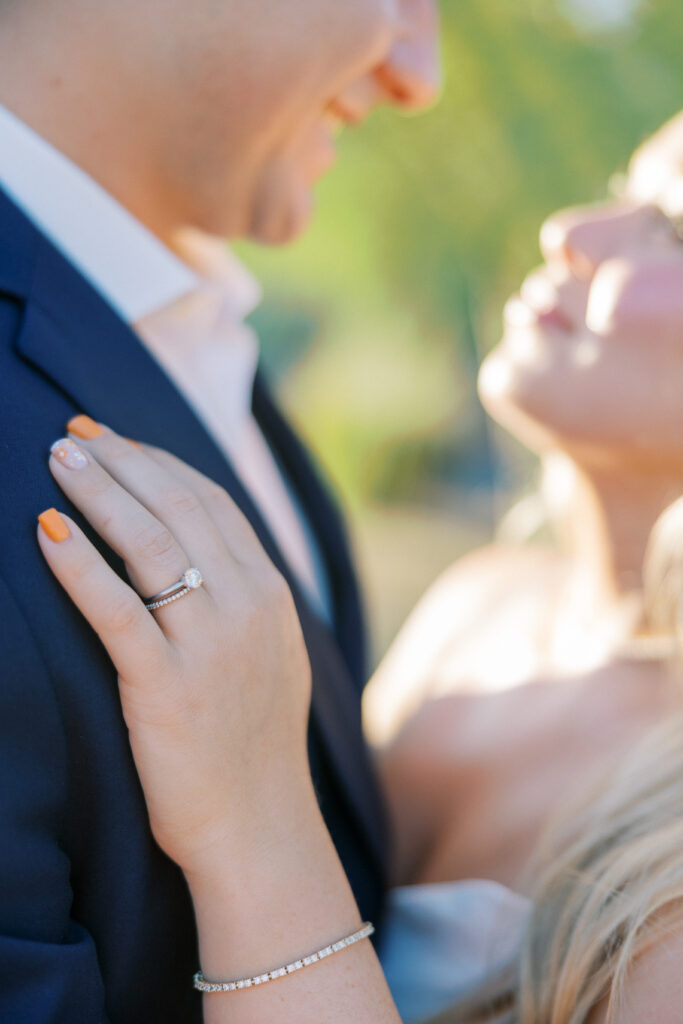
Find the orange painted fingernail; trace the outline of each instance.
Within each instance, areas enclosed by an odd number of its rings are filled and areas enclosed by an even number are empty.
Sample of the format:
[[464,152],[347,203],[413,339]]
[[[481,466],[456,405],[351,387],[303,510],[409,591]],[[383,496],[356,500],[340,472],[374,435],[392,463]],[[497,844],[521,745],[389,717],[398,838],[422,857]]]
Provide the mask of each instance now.
[[50,508],[39,515],[38,520],[42,528],[46,534],[52,541],[61,542],[67,539],[70,535],[70,531],[65,521],[56,509]]
[[99,436],[104,432],[102,427],[87,415],[80,414],[70,419],[67,425],[67,429],[78,437],[85,440],[93,439]]

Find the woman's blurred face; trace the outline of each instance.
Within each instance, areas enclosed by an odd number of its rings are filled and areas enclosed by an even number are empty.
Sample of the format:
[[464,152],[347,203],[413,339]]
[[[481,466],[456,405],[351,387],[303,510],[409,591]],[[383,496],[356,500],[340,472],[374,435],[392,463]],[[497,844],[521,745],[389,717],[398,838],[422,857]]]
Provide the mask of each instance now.
[[607,464],[624,460],[653,468],[662,464],[683,468],[683,242],[678,226],[683,215],[683,115],[634,156],[622,199],[609,204],[561,212],[545,223],[540,236],[545,265],[525,281],[520,292],[506,306],[504,339],[485,361],[480,375],[480,393],[490,413],[536,451],[557,448]]

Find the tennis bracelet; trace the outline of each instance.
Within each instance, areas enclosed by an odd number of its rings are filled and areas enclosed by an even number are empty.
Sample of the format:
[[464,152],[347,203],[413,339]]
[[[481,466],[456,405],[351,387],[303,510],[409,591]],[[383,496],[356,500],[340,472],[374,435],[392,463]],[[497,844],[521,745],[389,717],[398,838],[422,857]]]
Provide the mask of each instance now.
[[232,992],[260,985],[296,972],[317,962],[343,950],[360,941],[370,937],[375,931],[374,926],[366,921],[358,931],[311,954],[282,967],[264,973],[259,975],[228,982],[213,982],[206,979],[201,971],[194,976],[194,988],[205,993]]

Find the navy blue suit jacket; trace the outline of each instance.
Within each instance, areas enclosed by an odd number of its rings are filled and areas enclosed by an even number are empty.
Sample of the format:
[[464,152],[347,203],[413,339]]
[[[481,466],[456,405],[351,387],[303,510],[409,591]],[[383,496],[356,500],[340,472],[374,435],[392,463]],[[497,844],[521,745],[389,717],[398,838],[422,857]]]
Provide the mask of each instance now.
[[[307,512],[326,561],[334,599],[335,627],[332,631],[310,610],[268,529],[222,454],[179,393],[129,328],[7,197],[0,191],[0,634],[2,657],[0,676],[0,1020],[2,1024],[193,1023],[201,1021],[201,1004],[190,983],[198,962],[192,908],[182,874],[153,842],[120,708],[115,674],[102,646],[46,568],[35,539],[36,515],[54,504],[87,525],[53,482],[46,465],[49,446],[74,413],[84,412],[127,435],[169,450],[221,484],[249,517],[270,557],[287,578],[295,596],[314,674],[309,748],[312,771],[322,810],[365,918],[377,920],[381,914],[385,841],[382,807],[360,725],[360,698],[365,673],[362,611],[342,525],[303,448],[277,410],[260,374],[254,390],[254,413]],[[123,566],[98,540],[98,547],[122,574]]]

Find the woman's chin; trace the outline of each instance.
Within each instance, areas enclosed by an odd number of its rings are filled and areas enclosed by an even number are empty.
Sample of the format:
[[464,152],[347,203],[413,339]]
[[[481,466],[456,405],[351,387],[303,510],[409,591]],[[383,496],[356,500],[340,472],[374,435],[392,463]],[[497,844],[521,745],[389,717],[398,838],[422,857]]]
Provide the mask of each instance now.
[[482,364],[478,380],[478,389],[481,402],[488,413],[497,423],[531,450],[540,453],[558,444],[558,432],[556,420],[557,404],[553,397],[553,382],[539,366],[514,359],[504,344],[492,351]]
[[542,378],[538,371],[524,361],[517,358],[513,350],[506,343],[502,343],[486,357],[480,368],[478,380],[478,390],[481,401],[488,413],[498,421],[508,417],[510,410],[523,409],[529,398],[529,391],[535,392],[543,388]]

